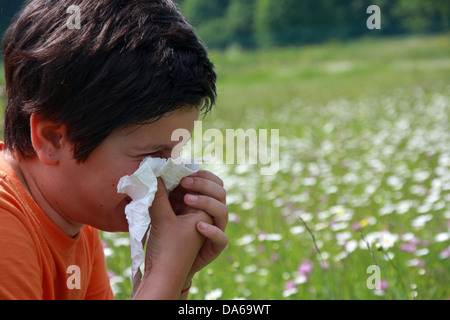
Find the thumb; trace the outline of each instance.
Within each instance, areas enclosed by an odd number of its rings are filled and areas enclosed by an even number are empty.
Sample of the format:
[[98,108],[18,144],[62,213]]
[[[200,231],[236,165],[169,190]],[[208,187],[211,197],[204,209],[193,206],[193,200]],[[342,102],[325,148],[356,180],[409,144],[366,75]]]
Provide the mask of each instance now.
[[164,183],[159,176],[157,179],[158,184],[154,199],[152,204],[151,209],[152,220],[156,221],[160,219],[165,216],[167,216],[171,213],[175,215],[171,206],[168,196],[166,188]]

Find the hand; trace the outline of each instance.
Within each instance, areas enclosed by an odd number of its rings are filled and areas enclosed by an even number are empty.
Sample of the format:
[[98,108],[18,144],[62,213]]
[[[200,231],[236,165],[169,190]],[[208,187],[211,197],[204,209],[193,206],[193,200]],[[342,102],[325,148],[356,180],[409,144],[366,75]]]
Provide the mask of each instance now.
[[197,231],[196,226],[201,222],[212,223],[213,220],[210,215],[201,210],[194,209],[185,214],[177,216],[171,207],[164,184],[159,177],[158,182],[158,189],[151,209],[152,225],[146,251],[145,270],[144,277],[134,297],[137,299],[178,299],[198,253],[204,242],[205,238],[202,234]]
[[197,222],[197,229],[206,239],[201,248],[193,264],[189,274],[192,278],[195,273],[203,268],[217,258],[226,247],[228,243],[228,237],[224,234],[228,220],[228,209],[226,205],[226,193],[223,182],[220,178],[208,171],[200,171],[192,175],[183,179],[178,190],[174,190],[175,194],[172,199],[179,199],[181,194],[185,203],[179,204],[173,203],[179,211],[179,214],[183,215],[200,210],[205,212],[211,216],[213,220],[213,224],[202,221]]

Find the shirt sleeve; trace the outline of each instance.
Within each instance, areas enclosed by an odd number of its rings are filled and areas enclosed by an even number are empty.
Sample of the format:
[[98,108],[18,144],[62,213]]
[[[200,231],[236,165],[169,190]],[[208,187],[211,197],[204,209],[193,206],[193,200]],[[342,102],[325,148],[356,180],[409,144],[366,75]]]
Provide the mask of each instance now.
[[39,258],[36,249],[30,230],[13,214],[0,207],[0,300],[37,300],[42,299],[42,275]]

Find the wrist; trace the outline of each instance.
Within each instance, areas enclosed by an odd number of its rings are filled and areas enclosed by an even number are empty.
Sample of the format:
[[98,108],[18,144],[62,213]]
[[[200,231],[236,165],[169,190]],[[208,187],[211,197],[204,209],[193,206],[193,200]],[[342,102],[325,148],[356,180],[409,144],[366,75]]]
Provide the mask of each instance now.
[[189,292],[190,289],[192,285],[192,279],[188,284],[181,292],[181,294],[185,294],[185,293]]
[[154,300],[174,300],[179,299],[180,293],[183,289],[187,288],[185,281],[186,275],[176,269],[172,268],[163,267],[155,263],[152,268],[146,271],[138,288],[133,298],[135,299]]
[[192,285],[193,274],[187,277],[183,286],[183,288],[180,293],[180,299],[182,300],[186,300],[187,298]]

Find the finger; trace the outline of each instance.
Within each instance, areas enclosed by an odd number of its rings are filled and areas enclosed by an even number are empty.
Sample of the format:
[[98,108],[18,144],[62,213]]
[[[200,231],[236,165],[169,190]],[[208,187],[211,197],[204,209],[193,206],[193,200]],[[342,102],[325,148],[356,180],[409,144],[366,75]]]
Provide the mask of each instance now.
[[206,212],[195,208],[192,208],[188,210],[187,214],[180,216],[179,215],[179,219],[195,219],[197,224],[201,222],[208,224],[212,224],[214,222],[212,216]]
[[218,200],[224,204],[226,204],[226,191],[222,186],[211,180],[203,178],[197,177],[186,177],[181,181],[181,185],[187,190],[197,192],[204,195],[214,198]]
[[205,170],[201,170],[190,176],[193,177],[197,177],[205,179],[210,180],[216,183],[222,187],[224,187],[224,183],[222,179],[221,179],[216,175],[209,171]]
[[197,230],[205,237],[211,241],[211,248],[212,254],[218,255],[225,249],[228,244],[228,238],[224,232],[216,226],[202,222],[198,222],[197,225]]
[[170,213],[174,214],[168,197],[166,188],[161,178],[157,178],[158,183],[158,187],[150,210],[152,219],[154,222],[164,217],[171,217]]
[[185,201],[188,206],[194,208],[202,210],[206,212],[211,215],[214,220],[214,224],[220,229],[224,232],[228,221],[228,207],[223,203],[215,199],[208,196],[187,194],[185,197]]

